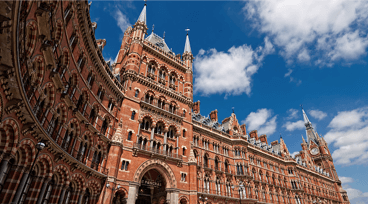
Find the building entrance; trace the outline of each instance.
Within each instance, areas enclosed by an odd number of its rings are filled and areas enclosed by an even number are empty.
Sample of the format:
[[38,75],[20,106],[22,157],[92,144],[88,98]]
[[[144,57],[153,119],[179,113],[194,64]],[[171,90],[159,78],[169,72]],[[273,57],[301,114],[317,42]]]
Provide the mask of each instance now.
[[136,201],[136,204],[165,204],[166,202],[167,193],[165,188],[166,186],[166,182],[162,175],[156,170],[152,169],[145,173],[145,174],[142,178],[138,192],[138,197]]

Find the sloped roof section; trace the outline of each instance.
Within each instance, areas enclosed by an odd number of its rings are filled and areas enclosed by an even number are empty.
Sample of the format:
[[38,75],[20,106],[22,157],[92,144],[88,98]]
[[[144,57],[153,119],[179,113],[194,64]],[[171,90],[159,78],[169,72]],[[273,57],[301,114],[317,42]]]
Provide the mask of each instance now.
[[164,51],[169,53],[175,55],[169,48],[165,42],[165,40],[156,34],[152,32],[146,39],[147,40],[153,44],[164,50]]

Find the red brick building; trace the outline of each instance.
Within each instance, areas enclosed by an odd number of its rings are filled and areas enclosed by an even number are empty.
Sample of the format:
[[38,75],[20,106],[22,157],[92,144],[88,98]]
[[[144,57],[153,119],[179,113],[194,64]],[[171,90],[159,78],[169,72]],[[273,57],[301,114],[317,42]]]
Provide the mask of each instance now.
[[106,62],[101,55],[107,40],[96,40],[94,34],[97,24],[90,21],[88,1],[0,1],[0,140],[0,203],[7,203],[67,204],[120,203],[291,203],[296,204],[319,203],[349,203],[346,192],[342,188],[326,142],[316,133],[303,110],[307,140],[302,142],[302,149],[295,159],[291,158],[284,140],[268,142],[266,134],[258,136],[256,129],[247,133],[245,124],[240,125],[234,113],[220,123],[217,114],[217,110],[211,112],[208,119],[200,114],[200,102],[193,102],[193,58],[187,34],[183,54],[175,54],[167,45],[164,39],[152,32],[148,36],[145,5],[135,25],[126,30],[116,62]]

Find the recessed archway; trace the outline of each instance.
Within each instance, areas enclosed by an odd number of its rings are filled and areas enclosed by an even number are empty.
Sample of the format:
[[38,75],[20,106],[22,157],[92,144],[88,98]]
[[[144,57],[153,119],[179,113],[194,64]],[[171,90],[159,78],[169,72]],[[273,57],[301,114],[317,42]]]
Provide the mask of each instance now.
[[166,191],[166,185],[167,183],[165,179],[159,171],[155,169],[149,169],[143,176],[140,182],[140,185],[138,191],[138,196],[136,202],[136,204],[162,204],[166,203],[167,192]]

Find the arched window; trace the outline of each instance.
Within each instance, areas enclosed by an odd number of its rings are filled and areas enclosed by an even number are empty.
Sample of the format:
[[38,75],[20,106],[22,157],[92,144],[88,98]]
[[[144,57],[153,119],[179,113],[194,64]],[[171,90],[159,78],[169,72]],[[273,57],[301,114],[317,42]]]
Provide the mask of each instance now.
[[22,185],[18,185],[18,187],[17,191],[22,190],[22,192],[19,202],[21,204],[23,204],[27,197],[28,192],[33,181],[36,177],[36,172],[34,171],[32,171],[29,176],[27,175],[29,174],[23,174],[23,177],[27,176],[28,178],[27,180],[26,178],[26,182],[24,186],[23,185],[23,189],[18,189],[22,187]]
[[186,130],[183,129],[183,137],[186,137]]
[[182,150],[184,152],[182,153],[185,157],[186,152],[186,148],[184,146]]
[[84,204],[88,204],[89,200],[91,195],[88,188],[87,188],[85,193],[83,197],[83,199],[81,203]]
[[204,157],[204,165],[205,167],[209,167],[208,160],[208,158],[207,153]]
[[64,202],[62,203],[69,204],[72,196],[72,194],[74,191],[73,186],[72,188],[72,183],[70,183],[68,188],[67,189],[65,193]]
[[[0,191],[1,193],[4,187],[4,185],[7,179],[11,169],[15,162],[15,160],[13,159],[9,160],[2,160],[1,164],[3,167],[3,165],[5,166],[4,171],[0,172]],[[3,133],[4,132],[0,133],[3,134]]]
[[108,125],[108,119],[104,118],[106,119],[103,121],[102,127],[101,125],[101,130],[100,130],[103,135],[105,135]]
[[[66,152],[69,147],[72,139],[74,135],[73,131],[69,130],[67,130],[64,137],[62,145],[62,148],[66,150]],[[73,124],[71,124],[71,129],[73,126]]]
[[114,109],[114,104],[111,98],[109,101],[108,108],[108,110],[111,111]]
[[42,201],[42,204],[47,204],[49,201],[54,184],[55,186],[55,182],[54,177],[47,185],[45,195],[44,193],[44,197]]
[[225,160],[225,172],[229,173],[229,165],[228,160]]

